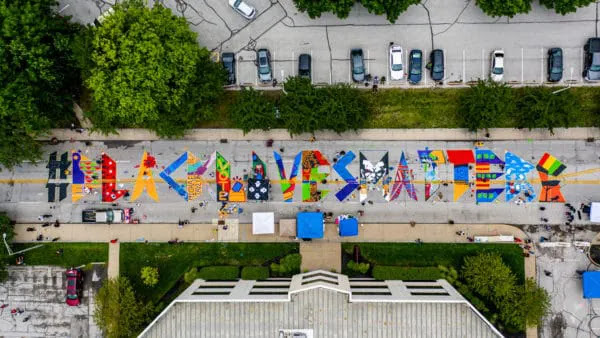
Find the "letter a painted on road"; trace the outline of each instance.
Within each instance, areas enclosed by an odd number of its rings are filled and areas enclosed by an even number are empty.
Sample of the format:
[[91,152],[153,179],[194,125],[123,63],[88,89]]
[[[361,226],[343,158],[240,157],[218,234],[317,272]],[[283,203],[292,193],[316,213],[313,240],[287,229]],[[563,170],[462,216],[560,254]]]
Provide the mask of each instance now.
[[154,157],[144,151],[142,159],[140,163],[138,173],[133,190],[131,198],[132,202],[133,201],[137,200],[141,195],[144,190],[147,191],[148,195],[154,200],[158,202],[159,198],[157,192],[152,169],[157,167],[156,161]]

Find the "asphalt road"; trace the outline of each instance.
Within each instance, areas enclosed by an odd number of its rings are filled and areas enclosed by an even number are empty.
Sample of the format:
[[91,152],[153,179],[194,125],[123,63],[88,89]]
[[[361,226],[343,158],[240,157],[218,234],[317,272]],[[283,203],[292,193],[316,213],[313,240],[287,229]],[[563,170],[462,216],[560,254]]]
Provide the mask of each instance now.
[[[443,82],[447,85],[458,84],[489,77],[490,55],[494,49],[503,49],[505,53],[505,81],[514,84],[539,84],[545,82],[547,49],[560,46],[564,52],[564,72],[562,82],[582,83],[583,45],[588,38],[598,35],[598,2],[564,17],[533,2],[533,10],[528,15],[518,15],[511,19],[487,17],[476,5],[474,0],[431,0],[412,6],[393,24],[389,24],[383,16],[370,15],[360,4],[356,6],[345,21],[328,14],[312,21],[305,13],[299,13],[291,0],[247,0],[259,10],[257,17],[249,22],[231,9],[226,1],[208,0],[162,0],[163,4],[189,21],[193,30],[197,31],[199,44],[217,52],[236,52],[238,84],[258,85],[255,64],[255,50],[268,47],[273,59],[273,74],[279,81],[297,73],[297,56],[303,53],[312,54],[313,66],[312,77],[314,83],[350,82],[349,55],[351,48],[363,48],[367,73],[388,77],[388,42],[394,42],[404,48],[406,57],[410,49],[422,49],[426,55],[434,48],[445,50],[446,74]],[[60,0],[58,10],[82,23],[90,23],[103,11],[110,7],[114,1],[98,0]],[[427,75],[419,86],[435,85]],[[405,81],[393,81],[394,86],[408,86]]]
[[[458,201],[453,201],[454,171],[452,164],[440,164],[438,170],[439,179],[444,182],[427,202],[424,197],[424,171],[419,162],[416,150],[431,149],[474,149],[471,142],[435,142],[421,141],[385,142],[333,141],[309,143],[296,141],[276,142],[270,149],[262,142],[235,141],[225,144],[214,142],[157,141],[153,142],[95,142],[88,146],[83,143],[69,142],[45,148],[46,155],[56,151],[59,157],[64,152],[81,150],[82,154],[93,160],[99,159],[103,151],[117,162],[117,188],[132,190],[144,150],[156,157],[157,167],[153,170],[159,201],[153,201],[145,191],[136,201],[117,200],[119,207],[133,207],[141,221],[159,223],[187,220],[198,223],[209,222],[218,217],[221,204],[216,202],[215,165],[210,166],[205,174],[202,195],[194,201],[187,202],[159,178],[159,173],[187,150],[202,159],[216,150],[231,163],[231,177],[242,177],[250,172],[252,151],[256,152],[267,166],[267,175],[273,182],[269,202],[228,203],[229,217],[239,218],[240,222],[250,222],[254,211],[276,211],[276,220],[294,217],[298,211],[319,209],[337,214],[364,212],[361,221],[369,223],[401,223],[413,221],[420,223],[442,223],[452,220],[458,223],[486,223],[539,224],[541,218],[548,218],[549,223],[564,224],[565,219],[563,203],[540,203],[538,199],[541,191],[538,174],[534,168],[527,176],[537,196],[532,203],[516,204],[514,199],[507,203],[503,192],[493,203],[476,203],[473,185]],[[359,151],[374,164],[388,151],[390,179],[394,179],[401,152],[405,151],[408,167],[413,170],[417,201],[412,200],[404,189],[395,201],[387,202],[384,197],[381,183],[372,185],[363,206],[356,191],[341,203],[335,195],[344,185],[340,175],[331,166],[321,166],[318,171],[330,174],[325,185],[318,181],[318,190],[326,189],[332,191],[319,202],[302,202],[301,171],[298,172],[298,180],[292,203],[284,202],[273,152],[284,149],[282,156],[286,174],[290,175],[293,160],[299,151],[318,149],[331,164],[340,151],[352,152],[357,156],[347,167],[351,175],[359,177]],[[68,167],[69,175],[62,181],[55,170],[57,179],[48,180],[47,161],[34,165],[27,163],[13,172],[5,170],[0,172],[0,211],[6,211],[19,222],[37,222],[38,215],[49,214],[63,222],[81,223],[81,211],[86,208],[109,207],[111,203],[102,203],[99,195],[90,194],[72,203],[71,180],[72,167]],[[487,142],[482,147],[492,150],[503,160],[507,150],[536,165],[545,152],[551,153],[567,167],[559,178],[561,189],[566,201],[577,206],[583,202],[600,201],[600,179],[599,152],[600,142],[570,141],[520,141],[516,142]],[[68,183],[66,198],[60,201],[57,188],[55,203],[48,203],[47,183]],[[186,173],[182,166],[171,175],[176,180],[186,180]],[[491,188],[505,188],[501,177],[499,181],[491,180]],[[475,171],[472,166],[469,172],[469,181],[474,183]],[[586,217],[580,221],[576,219],[575,223],[586,224]],[[192,207],[199,209],[192,214]],[[543,205],[546,211],[538,210]],[[503,169],[492,168],[492,172]]]

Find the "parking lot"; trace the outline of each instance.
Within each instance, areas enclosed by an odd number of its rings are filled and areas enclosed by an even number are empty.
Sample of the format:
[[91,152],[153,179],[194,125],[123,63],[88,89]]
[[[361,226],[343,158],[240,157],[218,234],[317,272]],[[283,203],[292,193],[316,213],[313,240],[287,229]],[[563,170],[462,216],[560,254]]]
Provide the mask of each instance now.
[[[193,30],[197,31],[199,43],[216,53],[236,52],[238,85],[259,85],[255,63],[255,51],[261,48],[268,48],[272,57],[273,77],[280,81],[297,72],[299,54],[306,53],[312,55],[312,81],[317,84],[351,82],[349,57],[351,48],[361,48],[364,54],[366,74],[389,78],[389,42],[403,46],[405,63],[410,49],[421,49],[427,57],[433,48],[444,49],[445,69],[444,85],[458,85],[489,76],[491,51],[502,48],[505,53],[505,70],[504,81],[513,84],[546,84],[547,50],[553,47],[562,47],[564,54],[563,78],[559,84],[582,84],[583,46],[587,39],[598,34],[598,3],[564,16],[558,15],[534,2],[532,11],[526,15],[518,15],[511,19],[487,17],[472,1],[456,0],[429,0],[420,5],[411,6],[392,26],[383,16],[370,15],[362,6],[356,6],[347,19],[341,20],[327,13],[314,20],[296,10],[292,0],[247,0],[258,12],[254,20],[248,21],[232,9],[226,1],[208,0],[162,0],[163,4],[188,20]],[[113,4],[115,0],[59,0],[60,14],[71,15],[81,23],[89,23]],[[433,82],[424,68],[424,75],[419,87],[439,85]],[[387,82],[386,85],[408,86],[406,80]]]

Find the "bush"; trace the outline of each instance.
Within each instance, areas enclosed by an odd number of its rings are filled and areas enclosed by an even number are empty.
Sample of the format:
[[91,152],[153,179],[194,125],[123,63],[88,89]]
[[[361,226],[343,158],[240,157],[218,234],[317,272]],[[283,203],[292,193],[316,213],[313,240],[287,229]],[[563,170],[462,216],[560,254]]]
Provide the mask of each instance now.
[[279,276],[287,276],[299,273],[301,264],[301,254],[289,254],[280,260],[279,264],[273,262],[270,267],[273,273]]
[[185,283],[189,284],[193,283],[197,278],[198,280],[198,272],[197,268],[191,268],[190,270],[184,273],[184,279]]
[[245,280],[261,280],[268,279],[269,277],[269,269],[268,267],[256,266],[257,267],[251,266],[247,266],[249,267],[243,267],[241,273],[241,278]]
[[237,96],[235,101],[228,109],[230,118],[233,120],[236,127],[242,129],[244,133],[246,133],[254,129],[269,130],[276,124],[275,107],[271,101],[265,97],[262,91],[258,91],[250,88],[241,90],[240,95]]
[[207,280],[237,280],[239,275],[239,268],[235,266],[211,266],[202,268],[198,271],[197,278]]
[[356,263],[355,261],[351,260],[347,263],[347,268],[351,270],[352,271],[364,274],[369,270],[370,264],[368,263]]
[[498,126],[506,119],[512,116],[516,108],[514,96],[512,89],[506,84],[497,83],[490,80],[483,81],[479,80],[477,84],[464,91],[459,100],[459,107],[461,122],[461,126],[473,131]]
[[558,127],[569,127],[569,116],[573,115],[577,109],[577,100],[573,92],[566,90],[553,95],[554,88],[536,87],[526,87],[522,89],[523,93],[518,102],[517,125],[518,128],[546,128],[553,132],[553,128]]
[[141,279],[143,283],[144,284],[151,287],[157,284],[158,283],[159,277],[158,268],[154,267],[146,266],[141,269]]
[[464,279],[468,287],[476,292],[483,297],[497,303],[512,296],[514,292],[516,281],[515,276],[511,270],[502,260],[500,255],[492,253],[481,253],[476,256],[466,257],[461,271]]
[[507,16],[510,18],[517,14],[524,13],[528,13],[531,9],[531,4],[532,0],[476,0],[476,4],[481,8],[484,13],[490,16],[495,17]]
[[388,266],[382,266],[378,265],[373,268],[372,277],[378,280],[435,280],[444,278],[442,272],[436,267],[410,267]]

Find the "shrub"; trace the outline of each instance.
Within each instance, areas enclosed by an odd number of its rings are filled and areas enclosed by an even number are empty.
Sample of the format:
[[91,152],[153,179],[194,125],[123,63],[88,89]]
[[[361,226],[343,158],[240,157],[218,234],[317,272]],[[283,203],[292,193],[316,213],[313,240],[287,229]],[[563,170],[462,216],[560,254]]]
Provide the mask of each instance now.
[[197,279],[198,279],[198,272],[197,268],[191,268],[190,270],[184,273],[184,280],[187,284],[191,284],[192,283]]
[[517,128],[546,128],[553,132],[553,128],[558,127],[569,127],[569,116],[575,113],[577,109],[577,100],[573,92],[566,90],[553,94],[554,89],[542,87],[527,87],[522,89],[523,93],[518,102],[517,123]]
[[355,272],[360,272],[358,273],[364,274],[369,270],[370,264],[368,263],[356,263],[355,261],[351,260],[347,263],[347,268]]
[[372,277],[378,280],[435,280],[443,278],[442,272],[436,267],[410,267],[388,266],[382,266],[378,265],[373,268]]
[[250,266],[246,267],[243,267],[241,273],[241,278],[245,280],[263,280],[269,278],[269,269],[268,267],[256,266]]
[[475,256],[466,257],[461,271],[464,279],[468,287],[476,292],[483,297],[491,300],[497,303],[513,295],[516,282],[515,276],[508,266],[502,260],[500,255],[493,253],[481,253]]
[[146,266],[141,269],[141,279],[143,283],[144,284],[151,287],[157,284],[158,283],[159,277],[158,268],[154,267]]
[[241,90],[240,94],[229,108],[229,117],[233,120],[236,127],[242,129],[244,133],[246,133],[254,129],[270,130],[276,123],[275,106],[271,101],[265,97],[262,91],[258,91],[250,88]]
[[239,273],[239,268],[235,266],[211,266],[202,268],[198,271],[197,278],[207,280],[234,280],[238,279]]
[[298,273],[300,271],[301,259],[301,254],[289,254],[281,259],[279,263],[272,263],[270,267],[272,272],[279,276],[284,275],[290,275]]
[[476,131],[479,129],[485,129],[493,127],[498,127],[501,122],[509,117],[515,112],[516,106],[512,89],[508,85],[494,82],[490,80],[483,81],[479,80],[477,84],[464,91],[459,100],[459,108],[461,121],[461,125],[471,131]]

